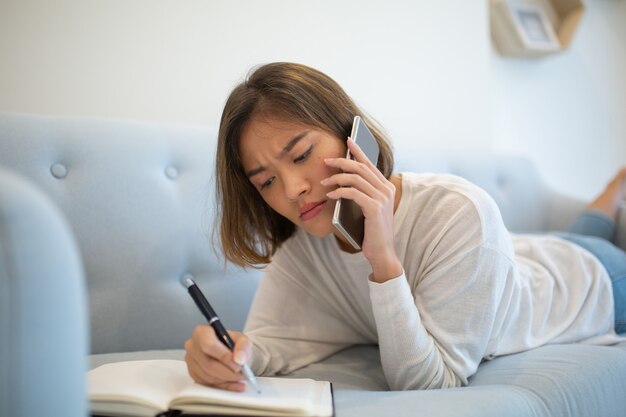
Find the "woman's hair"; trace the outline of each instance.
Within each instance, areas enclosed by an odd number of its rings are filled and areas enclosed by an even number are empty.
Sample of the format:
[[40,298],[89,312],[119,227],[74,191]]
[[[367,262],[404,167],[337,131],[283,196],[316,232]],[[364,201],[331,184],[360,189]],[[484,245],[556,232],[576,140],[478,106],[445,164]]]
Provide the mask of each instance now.
[[269,263],[273,254],[295,231],[295,225],[268,206],[244,172],[239,153],[239,141],[247,123],[258,116],[299,123],[328,132],[344,141],[350,133],[354,116],[360,115],[369,127],[378,143],[381,152],[376,165],[387,179],[391,175],[393,167],[393,155],[389,142],[379,127],[364,114],[336,82],[321,72],[303,65],[291,63],[271,63],[257,68],[249,73],[248,78],[233,89],[225,105],[219,128],[216,162],[217,198],[219,225],[219,236],[223,253],[226,259],[241,266],[262,266]]

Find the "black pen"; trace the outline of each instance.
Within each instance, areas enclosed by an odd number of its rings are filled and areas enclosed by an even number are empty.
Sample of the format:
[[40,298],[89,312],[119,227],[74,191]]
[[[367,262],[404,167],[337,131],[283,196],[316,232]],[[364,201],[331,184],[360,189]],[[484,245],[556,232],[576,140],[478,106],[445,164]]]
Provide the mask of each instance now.
[[[220,319],[215,312],[199,288],[192,279],[185,277],[184,279],[184,283],[187,288],[190,295],[191,296],[201,312],[215,331],[220,341],[232,351],[234,350],[234,343],[225,328],[222,324]],[[248,364],[243,364],[241,370],[242,373],[250,385],[259,393],[262,393],[255,376]]]

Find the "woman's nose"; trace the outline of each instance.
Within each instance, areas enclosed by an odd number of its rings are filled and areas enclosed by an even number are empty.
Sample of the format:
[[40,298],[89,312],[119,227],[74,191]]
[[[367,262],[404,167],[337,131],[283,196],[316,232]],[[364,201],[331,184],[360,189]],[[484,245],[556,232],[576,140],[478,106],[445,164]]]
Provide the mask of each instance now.
[[285,181],[285,186],[287,198],[291,201],[296,201],[301,195],[305,195],[310,189],[310,183],[305,178],[297,176],[289,176]]

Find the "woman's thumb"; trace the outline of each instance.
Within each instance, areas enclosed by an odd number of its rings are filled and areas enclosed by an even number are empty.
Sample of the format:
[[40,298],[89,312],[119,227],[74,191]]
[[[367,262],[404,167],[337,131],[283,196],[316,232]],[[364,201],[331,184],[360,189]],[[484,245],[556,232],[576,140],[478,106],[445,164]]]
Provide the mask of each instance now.
[[251,345],[248,338],[241,333],[237,339],[236,338],[235,346],[233,354],[233,358],[236,363],[240,365],[243,365],[249,361],[251,354]]

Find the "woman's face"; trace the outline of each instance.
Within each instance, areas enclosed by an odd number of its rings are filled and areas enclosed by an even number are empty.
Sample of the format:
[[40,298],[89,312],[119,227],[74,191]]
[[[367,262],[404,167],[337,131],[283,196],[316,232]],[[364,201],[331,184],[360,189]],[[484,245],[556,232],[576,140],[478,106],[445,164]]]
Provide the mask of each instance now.
[[248,123],[241,136],[239,144],[239,151],[244,170],[250,181],[270,207],[310,234],[320,238],[334,232],[331,221],[336,201],[325,195],[336,187],[321,186],[320,181],[340,171],[325,165],[324,158],[344,157],[346,152],[345,142],[331,133],[299,123],[256,117]]

